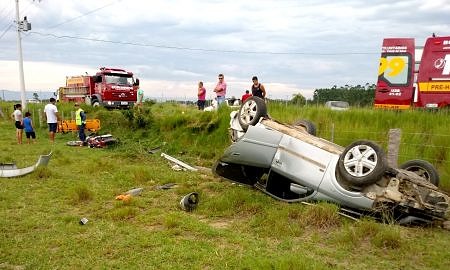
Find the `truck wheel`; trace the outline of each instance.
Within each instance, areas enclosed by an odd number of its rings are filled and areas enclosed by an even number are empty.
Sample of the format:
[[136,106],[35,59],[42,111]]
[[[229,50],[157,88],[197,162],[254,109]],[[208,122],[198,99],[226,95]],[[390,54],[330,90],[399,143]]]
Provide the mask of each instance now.
[[92,102],[92,106],[95,107],[99,107],[100,105],[98,101],[97,100],[93,100]]
[[258,122],[260,118],[267,115],[267,108],[264,100],[258,97],[250,97],[242,104],[239,110],[238,119],[241,126],[244,131],[246,131],[249,125],[254,125]]
[[432,164],[427,161],[418,159],[414,159],[416,160],[410,160],[406,162],[399,166],[399,168],[404,169],[408,171],[413,172],[423,178],[430,182],[434,185],[437,186],[439,185],[440,178],[437,171]]
[[316,128],[314,124],[310,121],[302,119],[303,120],[298,120],[293,123],[294,127],[295,126],[303,127],[309,135],[310,134],[316,137]]
[[380,146],[370,141],[361,140],[354,142],[347,147],[341,155],[338,161],[338,173],[349,183],[359,187],[369,185],[374,183],[381,179],[387,168],[387,162],[383,151]]

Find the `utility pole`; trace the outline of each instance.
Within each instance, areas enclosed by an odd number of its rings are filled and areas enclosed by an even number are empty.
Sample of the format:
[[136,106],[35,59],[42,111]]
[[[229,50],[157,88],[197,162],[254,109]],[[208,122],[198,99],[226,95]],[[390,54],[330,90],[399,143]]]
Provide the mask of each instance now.
[[22,48],[21,39],[21,31],[26,31],[31,30],[31,24],[28,23],[26,18],[25,16],[23,21],[20,21],[19,14],[19,0],[16,0],[16,13],[17,35],[17,44],[19,60],[19,77],[20,83],[21,97],[22,109],[24,110],[26,107],[26,100],[25,83],[24,79],[23,62]]
[[19,14],[20,14],[19,9],[19,0],[15,0],[16,4],[16,13],[17,35],[17,43],[19,59],[19,75],[20,83],[21,97],[22,109],[25,110],[26,106],[26,95],[23,65],[22,45],[21,42],[21,31],[27,31],[31,30],[31,24],[27,22],[27,17],[25,16],[23,21],[20,21]]

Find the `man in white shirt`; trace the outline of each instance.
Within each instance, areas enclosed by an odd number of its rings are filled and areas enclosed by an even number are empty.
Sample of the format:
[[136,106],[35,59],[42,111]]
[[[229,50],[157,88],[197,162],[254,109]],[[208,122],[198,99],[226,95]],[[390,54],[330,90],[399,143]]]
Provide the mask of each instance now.
[[55,106],[56,101],[54,98],[50,98],[50,103],[46,105],[44,109],[45,115],[45,117],[47,121],[49,129],[49,136],[50,139],[54,144],[55,134],[57,130],[57,123],[60,117],[59,116],[58,111],[56,105]]

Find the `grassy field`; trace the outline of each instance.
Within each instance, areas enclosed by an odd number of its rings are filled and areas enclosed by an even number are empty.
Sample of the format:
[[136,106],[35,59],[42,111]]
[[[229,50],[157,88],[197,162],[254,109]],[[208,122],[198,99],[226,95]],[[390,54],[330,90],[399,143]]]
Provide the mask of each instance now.
[[[380,223],[370,220],[352,221],[339,216],[335,205],[324,203],[311,206],[278,202],[259,192],[214,177],[207,171],[192,172],[172,170],[170,163],[159,155],[164,152],[191,165],[209,167],[230,143],[228,137],[228,107],[213,113],[199,112],[193,108],[171,104],[157,104],[139,111],[107,111],[102,109],[86,108],[89,117],[99,117],[102,123],[102,133],[111,133],[121,141],[118,146],[105,149],[66,146],[65,142],[76,139],[76,134],[58,134],[55,145],[49,143],[44,125],[37,129],[38,143],[30,145],[16,145],[14,123],[8,119],[0,119],[0,162],[16,162],[19,167],[28,166],[36,162],[38,155],[52,151],[53,155],[48,166],[22,178],[0,179],[0,269],[209,269],[450,269],[450,233],[439,228],[412,228]],[[431,159],[440,171],[443,188],[449,189],[448,143],[444,135],[450,133],[445,125],[449,116],[445,113],[405,112],[401,113],[356,109],[346,112],[332,112],[320,107],[297,108],[278,104],[270,104],[269,113],[276,119],[289,122],[299,119],[310,119],[318,126],[318,135],[344,145],[361,138],[374,140],[386,147],[387,131],[391,128],[401,128],[403,132],[400,161],[415,158]],[[190,213],[180,210],[178,203],[184,195],[193,191],[200,193],[199,207]],[[143,193],[127,202],[114,200],[116,196],[135,187],[143,187]],[[68,105],[59,107],[66,117],[71,116],[72,107]],[[31,104],[34,120],[38,119],[39,104]],[[156,187],[168,183],[177,183],[173,189],[161,190]],[[0,103],[5,114],[10,114],[10,104]],[[151,155],[148,150],[161,145],[161,151]],[[85,226],[78,223],[82,216],[89,220]],[[429,149],[423,145],[441,145]]]

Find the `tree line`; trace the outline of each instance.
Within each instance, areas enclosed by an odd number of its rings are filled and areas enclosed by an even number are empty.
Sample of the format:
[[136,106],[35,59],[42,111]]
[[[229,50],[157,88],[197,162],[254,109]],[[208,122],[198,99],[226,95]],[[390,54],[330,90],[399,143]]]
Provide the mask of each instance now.
[[357,85],[355,86],[351,85],[339,86],[334,85],[333,87],[329,88],[320,88],[315,90],[313,96],[313,100],[307,100],[300,93],[294,94],[290,102],[290,103],[298,105],[305,105],[306,103],[323,104],[328,101],[336,100],[339,101],[346,101],[352,106],[357,106],[361,107],[368,106],[372,106],[374,100],[376,84],[371,84],[367,83],[364,85]]

